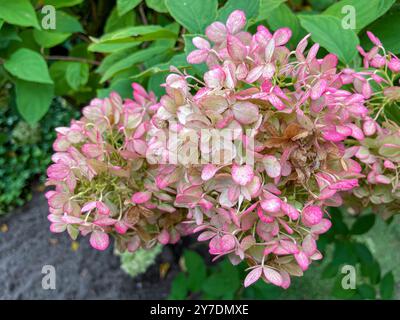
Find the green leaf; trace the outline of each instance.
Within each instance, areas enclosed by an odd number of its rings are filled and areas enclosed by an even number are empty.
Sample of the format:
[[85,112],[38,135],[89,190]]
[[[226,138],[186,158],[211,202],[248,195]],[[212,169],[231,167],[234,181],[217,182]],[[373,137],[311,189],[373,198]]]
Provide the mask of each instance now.
[[197,253],[193,251],[185,251],[184,254],[185,264],[187,269],[188,275],[188,287],[192,292],[196,292],[200,290],[206,278],[206,266],[202,257]]
[[216,20],[217,15],[218,1],[216,0],[166,0],[165,3],[170,13],[175,20],[183,26],[191,33],[200,33],[204,34],[206,27]]
[[117,7],[119,16],[121,16],[130,11],[134,9],[141,1],[142,0],[117,0]]
[[109,96],[112,92],[116,92],[123,98],[130,98],[132,95],[132,81],[128,79],[117,79],[112,81],[110,87],[102,89],[98,89],[97,92],[97,96],[100,98],[105,98]]
[[368,25],[386,12],[393,4],[396,0],[371,0],[367,1],[363,0],[342,0],[327,8],[324,12],[324,14],[334,16],[340,19],[344,18],[348,15],[347,11],[342,12],[344,6],[350,6],[354,8],[356,27],[356,33]]
[[186,298],[188,291],[187,284],[187,280],[184,274],[183,273],[179,273],[174,279],[172,282],[170,295],[169,295],[168,299],[177,300],[181,300]]
[[343,275],[342,275],[338,277],[335,282],[333,287],[332,294],[335,297],[341,299],[349,299],[353,298],[356,293],[356,289],[350,289],[352,288],[344,289],[342,285]]
[[165,0],[146,0],[146,6],[158,12],[163,13],[167,13],[168,11],[168,10],[165,4]]
[[385,105],[384,110],[385,115],[391,120],[395,122],[399,125],[400,125],[400,108],[399,104],[395,103],[391,103],[393,104],[389,104]]
[[239,289],[241,285],[238,268],[234,266],[228,261],[224,259],[218,266],[217,271],[213,272],[205,281],[203,285],[203,291],[211,298],[215,299],[219,299],[223,298],[227,296],[233,296],[238,289]]
[[125,28],[134,26],[136,22],[136,17],[134,13],[135,12],[129,12],[122,16],[119,16],[116,7],[114,7],[106,22],[105,29],[103,30],[107,33],[113,32],[117,30]]
[[169,39],[178,37],[173,31],[154,25],[148,25],[146,26],[139,26],[129,27],[112,32],[104,35],[99,39],[91,39],[95,42],[89,46],[89,51],[104,52],[111,52],[132,47],[143,41],[150,41],[160,39]]
[[189,69],[193,67],[193,66],[188,63],[186,59],[186,54],[182,53],[174,56],[167,62],[165,63],[161,63],[153,66],[138,74],[133,75],[130,79],[140,79],[153,76],[154,75],[161,73],[167,73],[170,69],[171,64],[179,69]]
[[357,262],[357,258],[354,251],[355,251],[353,244],[347,241],[338,241],[335,243],[334,256],[332,262],[333,263],[337,265],[344,264],[355,265]]
[[65,11],[57,10],[56,13],[56,27],[55,32],[69,33],[84,32],[82,26],[77,18],[64,12]]
[[329,263],[324,269],[321,276],[322,276],[323,279],[327,279],[336,277],[338,273],[339,266],[338,265],[334,263]]
[[[395,5],[392,9],[383,16],[373,23],[368,26],[368,30],[374,33],[381,41],[386,50],[390,51],[396,54],[400,53],[400,43],[398,33],[399,28],[400,30],[400,5]],[[373,47],[372,46],[369,39],[363,34],[362,41],[363,47],[369,48]]]
[[67,82],[70,86],[72,89],[76,90],[87,83],[89,76],[89,65],[86,63],[74,62],[70,62],[67,68],[66,73],[66,78]]
[[53,63],[52,63],[49,69],[50,74],[52,79],[54,80],[54,84],[55,88],[54,88],[56,96],[61,96],[67,94],[72,89],[69,85],[66,80],[66,75],[67,69],[70,63],[71,62],[65,61],[57,61]]
[[38,22],[34,9],[32,5],[29,0],[0,0],[0,18],[7,22],[11,24],[28,27],[28,26],[32,26],[38,29],[40,28]]
[[376,292],[374,287],[370,285],[366,284],[362,284],[357,286],[357,290],[362,297],[366,299],[376,299]]
[[20,42],[22,40],[20,36],[18,34],[15,26],[6,24],[0,31],[0,48],[6,48],[9,44],[10,41],[16,41]]
[[285,4],[281,4],[281,5],[271,11],[271,13],[267,21],[273,31],[277,30],[278,28],[287,27],[292,30],[292,37],[290,43],[294,48],[297,44],[306,34],[305,30],[301,26],[298,18],[289,7]]
[[382,299],[386,300],[393,299],[394,293],[394,289],[395,285],[393,273],[391,272],[389,272],[385,274],[380,283],[380,294]]
[[68,33],[61,33],[50,31],[38,30],[34,29],[33,33],[35,41],[42,47],[45,48],[50,48],[62,43],[72,34]]
[[5,61],[4,66],[6,70],[16,77],[20,79],[29,81],[50,84],[54,84],[49,74],[48,69],[46,62],[42,56],[38,53],[29,49],[21,48],[12,54],[10,58]]
[[32,124],[38,121],[45,115],[48,110],[52,100],[54,94],[54,90],[53,85],[31,82],[26,81],[22,80],[15,80],[16,96],[16,102],[18,111],[27,122]]
[[136,47],[132,48],[130,48],[117,51],[109,55],[104,58],[99,66],[96,70],[97,73],[104,74],[107,69],[117,62],[137,51]]
[[258,16],[259,10],[260,1],[258,0],[248,1],[250,0],[228,0],[224,6],[220,9],[218,11],[218,20],[224,22],[226,22],[227,19],[230,14],[235,10],[241,10],[245,12],[247,21],[248,22],[253,19],[254,19]]
[[361,263],[364,263],[369,264],[373,262],[373,258],[372,254],[366,245],[361,243],[355,243],[354,246],[356,253]]
[[375,214],[367,214],[356,218],[356,220],[351,229],[351,233],[359,235],[359,234],[363,234],[369,231],[373,226],[375,222],[376,216]]
[[321,11],[325,9],[337,1],[335,0],[309,0],[309,2],[314,10],[319,11]]
[[271,15],[271,12],[287,0],[260,0],[259,13],[258,17],[257,17],[256,21],[260,21],[268,19]]
[[301,25],[310,33],[313,40],[329,51],[336,54],[342,62],[349,64],[357,54],[356,46],[359,44],[358,38],[354,31],[349,29],[343,29],[341,25],[341,21],[336,17],[325,15],[300,15],[299,17]]
[[136,64],[144,61],[149,58],[154,56],[165,52],[167,50],[163,47],[155,47],[153,48],[149,48],[142,50],[136,52],[127,57],[120,60],[115,63],[107,69],[101,79],[101,82],[104,82],[113,76],[117,73],[121,71],[129,68]]
[[365,263],[361,264],[361,272],[365,277],[369,278],[369,279],[372,284],[377,284],[380,280],[381,275],[381,271],[380,266],[378,262],[374,260],[372,263],[367,264]]
[[69,7],[74,6],[83,2],[83,0],[43,0],[44,4],[46,4],[53,5],[56,9],[58,8]]

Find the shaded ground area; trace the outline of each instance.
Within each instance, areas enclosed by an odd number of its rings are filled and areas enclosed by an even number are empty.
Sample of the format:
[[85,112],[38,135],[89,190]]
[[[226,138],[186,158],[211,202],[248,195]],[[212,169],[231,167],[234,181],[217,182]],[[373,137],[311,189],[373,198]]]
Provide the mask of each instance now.
[[[177,272],[177,265],[174,261],[174,256],[169,247],[165,247],[158,257],[158,263],[154,265],[144,274],[133,279],[121,270],[119,258],[113,254],[113,249],[109,248],[104,253],[91,249],[87,238],[79,240],[79,246],[71,246],[71,241],[66,234],[53,234],[49,232],[47,217],[48,212],[46,200],[42,194],[36,194],[31,202],[10,215],[0,218],[0,225],[3,229],[0,233],[0,299],[162,299],[167,297],[171,280]],[[42,290],[42,269],[44,265],[51,265],[55,267],[56,273],[56,290]],[[159,263],[170,262],[172,266],[165,279],[160,280]]]

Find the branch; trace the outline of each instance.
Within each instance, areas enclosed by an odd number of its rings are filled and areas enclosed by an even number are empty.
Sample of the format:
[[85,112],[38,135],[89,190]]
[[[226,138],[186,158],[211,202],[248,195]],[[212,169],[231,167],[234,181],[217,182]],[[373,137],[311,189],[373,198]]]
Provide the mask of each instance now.
[[61,56],[54,55],[50,56],[45,56],[46,61],[47,60],[51,60],[68,61],[72,61],[77,62],[88,63],[94,65],[100,65],[100,62],[98,61],[82,58],[77,57]]

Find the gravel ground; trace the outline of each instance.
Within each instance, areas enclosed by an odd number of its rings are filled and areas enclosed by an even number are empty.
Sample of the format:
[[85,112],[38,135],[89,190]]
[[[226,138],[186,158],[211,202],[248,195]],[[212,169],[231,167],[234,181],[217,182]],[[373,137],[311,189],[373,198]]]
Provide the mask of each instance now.
[[[66,234],[51,234],[49,228],[47,203],[43,194],[34,194],[33,200],[25,206],[6,216],[0,218],[0,299],[162,299],[167,297],[171,281],[178,269],[173,253],[169,247],[165,247],[158,257],[158,263],[154,265],[144,274],[133,279],[121,270],[119,258],[114,255],[111,247],[102,252],[91,249],[87,239],[81,239],[78,248],[71,246],[71,241]],[[42,290],[42,269],[44,265],[53,265],[56,271],[56,290]],[[160,280],[159,269],[159,263],[170,262],[171,268],[165,279]]]

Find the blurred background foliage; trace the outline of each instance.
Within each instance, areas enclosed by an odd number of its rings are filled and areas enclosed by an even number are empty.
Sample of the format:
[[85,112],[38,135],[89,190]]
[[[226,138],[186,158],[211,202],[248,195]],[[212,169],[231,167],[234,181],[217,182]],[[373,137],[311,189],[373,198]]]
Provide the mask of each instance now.
[[[203,34],[206,26],[217,20],[224,22],[233,10],[240,9],[245,11],[248,19],[247,28],[253,32],[258,24],[263,24],[274,30],[283,27],[290,27],[294,33],[289,45],[293,49],[301,38],[308,33],[325,50],[320,50],[321,55],[330,52],[337,54],[341,64],[356,68],[362,64],[355,48],[358,43],[367,48],[371,46],[365,34],[366,29],[374,32],[381,40],[386,48],[396,54],[400,53],[400,1],[391,0],[142,0],[0,0],[0,215],[30,199],[31,184],[43,181],[45,169],[50,162],[51,144],[55,137],[54,127],[68,125],[70,119],[79,117],[79,110],[94,97],[104,97],[115,90],[123,97],[131,97],[131,82],[138,82],[159,95],[163,94],[163,83],[171,65],[186,69],[188,73],[202,76],[205,65],[188,66],[186,56],[193,48],[191,40],[195,35]],[[334,228],[319,241],[320,249],[327,256],[320,265],[316,264],[300,279],[296,279],[290,290],[285,291],[260,282],[247,289],[242,289],[243,267],[235,268],[225,261],[215,264],[206,263],[196,251],[203,250],[196,247],[194,251],[186,251],[181,260],[182,271],[173,281],[170,299],[187,297],[272,299],[277,298],[352,298],[367,299],[400,297],[396,285],[400,279],[400,255],[397,249],[400,244],[399,221],[397,217],[385,222],[371,212],[366,212],[360,217],[353,217],[342,210],[331,210]],[[344,264],[356,265],[358,284],[356,290],[342,290],[340,284],[343,275],[340,271]],[[348,5],[355,9],[356,28],[344,30],[341,26],[342,20],[348,13]],[[400,124],[400,109],[396,105],[391,112],[392,119]],[[123,259],[128,271],[130,258],[126,255]]]

